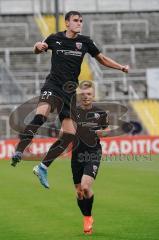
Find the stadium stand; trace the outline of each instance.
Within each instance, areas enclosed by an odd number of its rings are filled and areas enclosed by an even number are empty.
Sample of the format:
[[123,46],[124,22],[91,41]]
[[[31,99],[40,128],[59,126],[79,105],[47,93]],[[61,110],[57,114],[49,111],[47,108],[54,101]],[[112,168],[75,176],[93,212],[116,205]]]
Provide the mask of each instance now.
[[18,83],[10,72],[8,68],[6,66],[2,60],[0,62],[0,103],[3,104],[18,103],[23,101],[24,99],[24,94],[25,96],[23,89]]
[[29,47],[33,45],[35,41],[38,41],[41,36],[41,35],[36,24],[34,20],[34,16],[26,15],[0,15],[0,37],[1,47]]
[[[102,99],[104,95],[108,98],[118,100],[132,97],[132,89],[135,94],[133,94],[136,99],[136,92],[139,99],[147,97],[146,69],[151,68],[158,67],[158,55],[159,47],[158,43],[159,37],[159,29],[158,24],[159,16],[158,12],[137,12],[123,13],[117,12],[119,13],[100,14],[102,15],[94,14],[85,16],[85,20],[87,24],[85,26],[85,31],[90,30],[90,34],[96,42],[98,46],[102,46],[102,49],[104,53],[116,60],[125,63],[129,63],[130,67],[131,67],[130,72],[127,76],[119,72],[114,71],[106,70],[100,65],[95,67],[98,68],[98,72],[97,76],[101,78],[101,82],[105,87],[105,89],[112,89],[112,91],[108,91],[102,94]],[[107,92],[110,92],[110,96],[108,96]],[[96,63],[92,62],[92,66]],[[104,91],[104,87],[102,87],[103,92]],[[114,82],[115,79],[116,85]]]

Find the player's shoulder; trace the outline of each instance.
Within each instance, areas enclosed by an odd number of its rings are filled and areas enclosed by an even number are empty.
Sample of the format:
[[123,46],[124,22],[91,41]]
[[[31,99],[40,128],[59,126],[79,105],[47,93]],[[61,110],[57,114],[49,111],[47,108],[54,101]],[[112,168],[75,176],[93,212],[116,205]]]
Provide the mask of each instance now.
[[96,111],[100,111],[98,112],[103,111],[103,109],[99,107],[94,104],[92,106],[92,110]]
[[90,37],[90,36],[79,34],[78,36],[78,40],[80,40],[84,42],[89,43],[91,41],[92,41]]
[[76,107],[76,111],[78,116],[83,116],[84,113],[84,116],[86,111],[87,113],[87,110],[84,110],[80,105]]
[[[59,39],[61,40],[65,40],[67,39],[65,35],[65,31],[60,31],[62,32],[58,32],[54,34],[55,33],[50,34],[49,37],[50,38],[53,40],[53,39],[55,40]],[[79,34],[78,35],[76,39],[74,39],[72,40],[79,41],[80,41],[84,43],[88,43],[88,44],[92,41],[90,37],[90,36]]]
[[[98,107],[97,106],[93,104],[92,107],[92,109],[91,107],[89,111],[91,112],[94,111],[99,112],[97,111],[101,112],[99,111],[103,112],[103,109]],[[83,108],[79,105],[80,106],[77,106],[76,110],[79,111],[84,111],[84,110]],[[89,110],[86,110],[85,111],[89,112],[87,111]]]
[[107,115],[107,111],[106,110],[94,105],[92,107],[92,111],[95,113],[99,114],[101,118],[102,117],[106,117]]
[[56,32],[58,33],[53,33],[48,36],[47,38],[54,40],[56,40],[60,38],[60,39],[63,38],[64,38],[64,33],[62,32]]
[[61,31],[56,33],[55,32],[54,37],[59,38],[65,38],[65,36],[64,31]]
[[76,111],[78,112],[83,110],[82,109],[80,105],[76,107]]

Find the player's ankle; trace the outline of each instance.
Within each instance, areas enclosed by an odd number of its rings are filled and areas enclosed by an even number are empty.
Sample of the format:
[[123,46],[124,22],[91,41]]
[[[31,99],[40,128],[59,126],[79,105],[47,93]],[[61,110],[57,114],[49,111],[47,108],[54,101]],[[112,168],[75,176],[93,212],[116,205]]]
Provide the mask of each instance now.
[[21,151],[16,150],[14,154],[13,155],[13,156],[18,155],[20,157],[22,157],[23,152]]
[[43,169],[47,170],[48,168],[45,164],[41,162],[40,165]]

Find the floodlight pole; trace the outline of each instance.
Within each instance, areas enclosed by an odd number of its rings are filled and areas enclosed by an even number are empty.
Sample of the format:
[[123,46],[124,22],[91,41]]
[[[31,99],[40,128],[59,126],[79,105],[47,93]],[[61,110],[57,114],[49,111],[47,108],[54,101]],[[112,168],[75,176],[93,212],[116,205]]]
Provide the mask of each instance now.
[[59,30],[59,4],[58,0],[55,0],[55,10],[56,24],[56,32],[60,31]]

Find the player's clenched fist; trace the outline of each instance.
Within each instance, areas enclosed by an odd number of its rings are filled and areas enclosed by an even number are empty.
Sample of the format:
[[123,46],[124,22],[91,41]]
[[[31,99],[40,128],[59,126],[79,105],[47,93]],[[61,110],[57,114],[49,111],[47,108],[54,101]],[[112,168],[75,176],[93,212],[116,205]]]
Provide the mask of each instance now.
[[48,45],[44,42],[37,42],[34,46],[34,50],[33,48],[34,53],[39,54],[37,53],[41,53],[47,50],[48,49]]
[[122,66],[121,70],[126,73],[130,72],[129,71],[129,65],[124,65],[126,66]]

